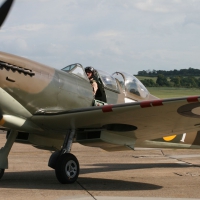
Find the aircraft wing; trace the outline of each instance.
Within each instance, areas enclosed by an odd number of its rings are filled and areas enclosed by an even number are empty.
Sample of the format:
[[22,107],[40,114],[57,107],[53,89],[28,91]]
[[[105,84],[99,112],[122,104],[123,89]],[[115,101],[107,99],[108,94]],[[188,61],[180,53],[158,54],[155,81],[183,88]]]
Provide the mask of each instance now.
[[145,139],[143,140],[158,138],[169,135],[182,134],[188,131],[195,130],[200,128],[200,96],[196,96],[192,97],[188,97],[169,99],[146,101],[122,104],[108,105],[78,109],[62,112],[55,112],[45,111],[33,116],[30,120],[43,129],[54,131],[63,131],[68,129],[101,128],[102,127],[111,131],[116,131],[123,132],[134,131],[135,137],[138,139]]

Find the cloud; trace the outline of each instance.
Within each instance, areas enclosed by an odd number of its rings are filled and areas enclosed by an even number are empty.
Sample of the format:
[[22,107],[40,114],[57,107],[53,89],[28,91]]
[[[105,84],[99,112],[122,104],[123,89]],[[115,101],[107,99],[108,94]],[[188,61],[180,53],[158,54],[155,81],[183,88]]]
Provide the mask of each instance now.
[[10,27],[7,31],[32,31],[30,32],[35,31],[40,31],[40,30],[45,28],[46,27],[45,24],[25,24],[23,25]]
[[96,35],[96,37],[100,38],[101,37],[110,37],[108,38],[112,37],[111,38],[115,37],[119,37],[121,34],[122,33],[112,30],[105,30],[107,31],[98,32]]
[[144,1],[137,1],[137,3],[135,4],[137,8],[143,11],[157,12],[162,13],[167,13],[175,11],[175,7],[174,9],[173,4],[178,2],[180,1],[171,1],[169,0],[169,1],[159,0],[161,1],[151,0],[146,0]]
[[142,69],[161,69],[192,67],[200,65],[200,58],[197,56],[200,52],[199,40],[200,30],[200,1],[196,0],[133,0],[80,0],[61,0],[57,1],[53,0],[17,0],[14,5],[5,23],[0,32],[0,50],[15,54],[24,56],[48,65],[60,68],[69,64],[77,62],[81,63],[85,66],[90,65],[111,72],[122,69],[132,74]]

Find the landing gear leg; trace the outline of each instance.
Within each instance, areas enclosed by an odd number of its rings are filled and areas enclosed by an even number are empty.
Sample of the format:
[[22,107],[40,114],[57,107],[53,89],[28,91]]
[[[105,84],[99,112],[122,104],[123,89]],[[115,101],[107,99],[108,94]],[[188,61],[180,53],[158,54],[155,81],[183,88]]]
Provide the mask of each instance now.
[[0,169],[0,179],[3,177],[5,169],[4,171],[4,169]]
[[79,163],[77,159],[74,155],[70,153],[73,140],[75,134],[75,130],[70,130],[67,134],[62,148],[60,153],[61,153],[57,160],[55,167],[55,173],[57,178],[60,183],[65,184],[73,183],[77,180],[79,173]]
[[0,179],[1,179],[4,173],[4,170],[8,168],[8,155],[11,149],[16,138],[18,133],[16,132],[18,131],[12,130],[9,135],[5,145],[4,147],[0,149]]

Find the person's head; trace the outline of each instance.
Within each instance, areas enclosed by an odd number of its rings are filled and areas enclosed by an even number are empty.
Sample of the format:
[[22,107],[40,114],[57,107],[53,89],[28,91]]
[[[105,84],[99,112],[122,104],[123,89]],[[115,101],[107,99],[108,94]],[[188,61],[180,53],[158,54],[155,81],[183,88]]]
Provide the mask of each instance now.
[[85,70],[86,73],[89,79],[92,77],[94,72],[94,68],[89,66],[90,67],[86,67]]

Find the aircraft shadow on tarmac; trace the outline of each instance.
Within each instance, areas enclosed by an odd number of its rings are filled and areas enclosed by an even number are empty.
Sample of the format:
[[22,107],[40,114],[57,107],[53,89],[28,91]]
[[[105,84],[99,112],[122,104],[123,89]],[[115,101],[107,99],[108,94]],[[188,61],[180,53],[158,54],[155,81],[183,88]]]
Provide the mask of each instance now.
[[125,164],[127,163],[119,164],[113,163],[115,164],[109,163],[102,164],[96,164],[86,165],[88,166],[92,166],[97,168],[81,168],[81,170],[80,174],[84,174],[95,173],[101,172],[118,171],[126,170],[141,169],[159,168],[182,168],[195,167],[192,165],[186,164],[186,163],[182,165],[174,163],[138,163],[131,163]]
[[162,188],[162,186],[157,185],[153,184],[145,183],[130,181],[119,180],[99,178],[83,177],[79,177],[77,181],[73,184],[69,184],[65,185],[59,183],[55,177],[54,172],[55,171],[46,170],[48,171],[41,171],[13,172],[7,172],[0,182],[0,189],[3,188],[27,189],[40,189],[63,190],[82,190],[83,188],[87,188],[87,190],[112,191],[122,191],[145,190],[157,190]]
[[[173,163],[166,163],[138,164],[125,164],[127,163],[121,164],[113,164],[106,163],[102,164],[92,164],[92,168],[82,168],[77,182],[73,184],[65,185],[60,184],[55,177],[54,170],[38,171],[14,172],[6,172],[4,176],[0,182],[0,188],[12,188],[35,189],[45,189],[62,190],[66,189],[71,190],[81,190],[80,185],[90,190],[112,191],[116,191],[149,190],[155,190],[160,189],[163,187],[158,185],[131,181],[120,180],[110,179],[85,177],[81,177],[81,175],[86,174],[102,172],[118,171],[135,169],[168,168],[175,168],[192,167],[189,165],[181,165]],[[98,168],[93,168],[95,166]]]

